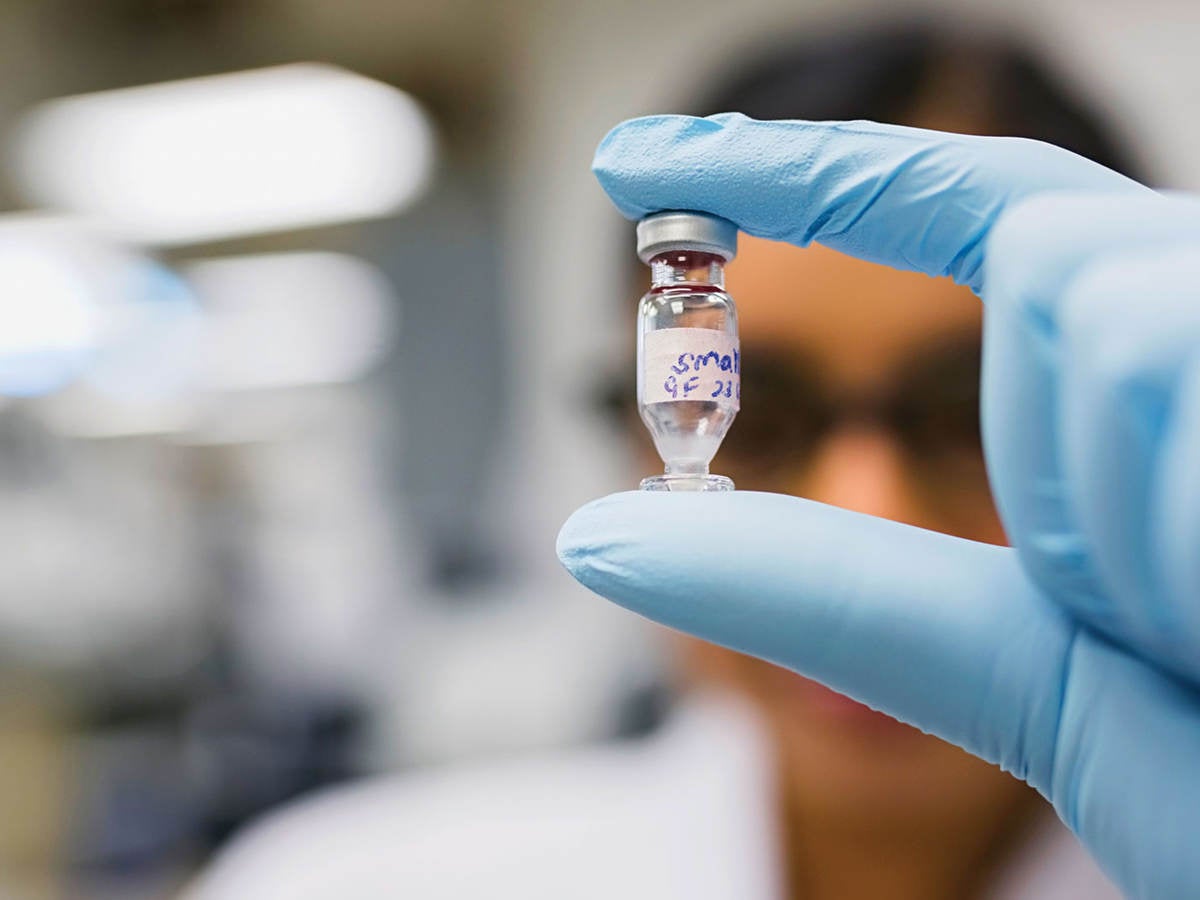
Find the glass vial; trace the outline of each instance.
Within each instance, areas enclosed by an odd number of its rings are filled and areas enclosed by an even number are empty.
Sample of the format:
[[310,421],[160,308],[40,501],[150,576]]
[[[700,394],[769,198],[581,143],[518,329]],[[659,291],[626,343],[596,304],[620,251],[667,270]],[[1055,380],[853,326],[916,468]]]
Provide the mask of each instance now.
[[651,287],[638,304],[637,378],[638,408],[665,466],[664,474],[643,479],[640,489],[658,491],[729,491],[735,486],[727,476],[709,474],[709,467],[740,406],[740,357],[736,311],[731,297],[724,291],[724,266],[736,253],[737,228],[727,220],[701,213],[672,211],[653,214],[638,222],[638,254],[651,268]]

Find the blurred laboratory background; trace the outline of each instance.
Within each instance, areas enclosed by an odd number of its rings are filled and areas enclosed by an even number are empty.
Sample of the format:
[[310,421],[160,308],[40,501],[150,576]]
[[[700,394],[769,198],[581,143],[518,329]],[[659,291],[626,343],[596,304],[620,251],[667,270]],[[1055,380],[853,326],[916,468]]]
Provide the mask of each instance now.
[[586,746],[645,733],[671,704],[670,642],[655,628],[586,594],[558,568],[553,541],[560,522],[585,499],[634,485],[642,474],[625,437],[599,410],[596,388],[630,365],[634,308],[632,227],[614,212],[588,172],[593,147],[611,124],[634,115],[689,109],[729,71],[785,42],[815,42],[849,23],[920,21],[1019,35],[1077,92],[1108,115],[1158,185],[1200,188],[1199,7],[1184,0],[899,3],[894,0],[570,0],[9,0],[0,6],[0,793],[0,898],[172,898],[232,835],[265,812],[323,787],[383,773],[416,773]]

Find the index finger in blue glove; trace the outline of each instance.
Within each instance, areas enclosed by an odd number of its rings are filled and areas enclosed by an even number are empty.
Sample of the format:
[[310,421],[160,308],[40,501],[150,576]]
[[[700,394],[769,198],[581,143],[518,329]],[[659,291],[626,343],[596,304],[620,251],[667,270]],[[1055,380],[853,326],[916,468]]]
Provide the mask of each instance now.
[[612,130],[599,144],[592,167],[599,181],[623,213],[633,219],[661,209],[694,209],[726,217],[748,234],[804,245],[814,241],[864,259],[933,275],[948,275],[980,292],[982,284],[983,245],[993,224],[1008,206],[1047,190],[1076,189],[1095,191],[1148,192],[1142,185],[1058,147],[1024,139],[968,136],[866,122],[758,121],[733,113],[709,117],[655,116],[626,121]]

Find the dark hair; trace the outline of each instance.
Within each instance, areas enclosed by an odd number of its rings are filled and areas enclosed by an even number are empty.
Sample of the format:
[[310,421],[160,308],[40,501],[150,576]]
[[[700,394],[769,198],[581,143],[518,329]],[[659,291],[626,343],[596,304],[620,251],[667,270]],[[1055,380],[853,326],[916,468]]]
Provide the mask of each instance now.
[[938,101],[937,74],[949,75],[943,85],[965,77],[976,90],[990,134],[1037,139],[1059,145],[1136,179],[1140,169],[1098,111],[1080,97],[1026,47],[1011,39],[967,37],[936,25],[918,22],[837,32],[770,52],[748,65],[743,62],[718,82],[722,86],[696,106],[699,115],[736,111],[758,119],[871,120],[899,124],[922,125],[912,118],[922,100]]

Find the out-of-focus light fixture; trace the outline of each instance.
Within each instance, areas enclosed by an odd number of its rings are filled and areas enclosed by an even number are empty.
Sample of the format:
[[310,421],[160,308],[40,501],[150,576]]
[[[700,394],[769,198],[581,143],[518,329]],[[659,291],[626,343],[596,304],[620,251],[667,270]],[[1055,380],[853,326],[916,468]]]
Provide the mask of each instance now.
[[95,313],[86,287],[77,277],[40,248],[7,245],[0,237],[0,394],[11,396],[36,396],[59,388],[78,372],[92,347],[95,336]]
[[[92,438],[158,434],[205,443],[234,443],[265,438],[291,426],[288,404],[265,392],[351,382],[363,376],[390,346],[397,329],[399,310],[390,282],[372,264],[351,255],[329,252],[289,252],[197,260],[174,271],[147,260],[123,280],[129,289],[120,303],[106,303],[97,313],[98,329],[86,364],[68,388],[42,400],[38,412],[59,433]],[[230,403],[232,395],[272,397],[266,417],[258,406],[250,424],[241,418],[242,403]]]
[[315,63],[284,66],[70,97],[47,102],[29,112],[16,131],[13,148],[16,185],[31,203],[93,217],[126,239],[153,245],[178,245],[383,216],[403,208],[417,198],[431,179],[435,153],[433,130],[421,107],[403,91],[338,68]]
[[201,312],[186,282],[163,263],[107,237],[89,224],[75,219],[34,214],[0,215],[0,397],[38,397],[35,411],[53,427],[71,434],[92,436],[171,431],[184,421],[201,359],[203,327]]
[[100,341],[83,374],[82,381],[94,392],[119,405],[136,409],[147,409],[178,405],[195,389],[203,361],[204,341],[208,332],[205,317],[189,286],[177,272],[156,261],[144,258],[125,278],[125,295],[106,307]]
[[136,256],[76,223],[66,219],[28,214],[0,216],[0,395],[12,397],[37,396],[54,392],[78,377],[91,360],[102,338],[105,306],[112,301],[135,263]]
[[214,392],[257,390],[348,382],[361,377],[389,346],[396,329],[398,307],[389,282],[373,265],[351,255],[329,252],[289,252],[202,260],[187,265],[180,270],[202,304],[210,323],[202,389]]

